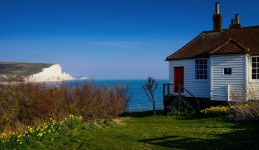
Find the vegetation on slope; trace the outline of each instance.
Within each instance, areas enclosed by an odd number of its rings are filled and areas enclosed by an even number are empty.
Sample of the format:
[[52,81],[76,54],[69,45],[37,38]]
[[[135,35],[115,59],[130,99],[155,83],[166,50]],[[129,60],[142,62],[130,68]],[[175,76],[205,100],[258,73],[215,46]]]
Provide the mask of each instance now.
[[[7,62],[0,62],[0,81],[2,82],[6,82],[11,79],[15,77],[20,77],[27,76],[41,72],[43,68],[47,68],[51,66],[53,64],[39,63],[25,63]],[[5,78],[4,76],[5,74]]]

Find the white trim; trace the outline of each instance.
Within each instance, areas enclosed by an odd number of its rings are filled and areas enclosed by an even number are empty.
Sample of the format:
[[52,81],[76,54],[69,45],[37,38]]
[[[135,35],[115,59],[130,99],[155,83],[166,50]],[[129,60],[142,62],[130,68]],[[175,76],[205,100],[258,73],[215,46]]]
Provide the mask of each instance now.
[[246,55],[245,58],[245,66],[244,70],[245,74],[245,80],[244,78],[245,82],[245,101],[249,100],[248,99],[248,92],[249,88],[248,90],[249,86],[248,88],[248,83],[249,77],[248,79],[249,73],[247,72],[249,72],[248,68],[249,69],[248,63],[249,65],[248,60],[249,62],[249,55]]
[[[251,80],[249,81],[254,82],[259,82],[259,79],[252,79],[252,68],[253,70],[252,63],[252,58],[259,58],[258,54],[257,56],[251,56],[250,59],[250,67],[251,65],[250,72],[250,78]],[[259,69],[259,68],[258,67],[258,69]]]
[[213,61],[213,57],[210,56],[210,60],[209,58],[210,62],[210,100],[212,98],[213,94],[214,94],[212,90],[213,84],[212,80],[213,78],[213,69],[212,65]]

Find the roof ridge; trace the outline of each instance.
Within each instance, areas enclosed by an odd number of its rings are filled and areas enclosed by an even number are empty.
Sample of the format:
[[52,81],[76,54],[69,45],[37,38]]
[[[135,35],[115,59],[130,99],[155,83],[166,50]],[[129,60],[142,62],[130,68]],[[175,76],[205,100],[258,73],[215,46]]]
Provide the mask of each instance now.
[[[232,29],[226,28],[227,29],[223,29],[220,31],[211,30],[203,31],[205,33],[209,33],[218,32],[222,32],[236,29],[236,28]],[[254,28],[259,28],[259,25],[254,25],[256,26],[249,26],[238,28],[237,29],[241,29]]]
[[243,49],[247,52],[249,51],[249,48],[246,47],[239,43],[235,40],[231,38],[230,37],[231,42],[232,42],[238,46]]
[[214,49],[208,52],[211,53],[209,54],[213,53],[228,43],[229,43],[231,38],[227,40],[222,44]]
[[209,51],[210,55],[211,54],[215,52],[221,48],[222,47],[231,42],[232,43],[239,47],[246,52],[249,52],[249,48],[244,47],[244,46],[237,42],[232,38],[230,38],[227,40],[222,44],[213,50]]

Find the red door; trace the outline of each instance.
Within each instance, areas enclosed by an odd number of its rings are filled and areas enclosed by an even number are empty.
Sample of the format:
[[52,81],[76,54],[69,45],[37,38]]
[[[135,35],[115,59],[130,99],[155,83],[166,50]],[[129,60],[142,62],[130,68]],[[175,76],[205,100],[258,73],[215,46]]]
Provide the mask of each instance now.
[[181,88],[181,91],[179,91],[179,85],[182,87],[183,87],[184,81],[184,67],[174,67],[174,92],[177,93],[179,92],[183,93],[183,88]]

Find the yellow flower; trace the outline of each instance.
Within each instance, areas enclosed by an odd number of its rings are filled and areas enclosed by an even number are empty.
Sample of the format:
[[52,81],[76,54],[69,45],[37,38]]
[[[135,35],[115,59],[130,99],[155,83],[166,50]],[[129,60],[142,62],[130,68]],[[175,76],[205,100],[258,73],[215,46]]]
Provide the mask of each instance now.
[[39,133],[38,136],[41,137],[43,136],[43,133]]

